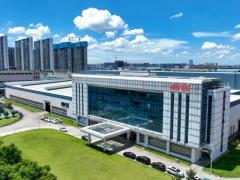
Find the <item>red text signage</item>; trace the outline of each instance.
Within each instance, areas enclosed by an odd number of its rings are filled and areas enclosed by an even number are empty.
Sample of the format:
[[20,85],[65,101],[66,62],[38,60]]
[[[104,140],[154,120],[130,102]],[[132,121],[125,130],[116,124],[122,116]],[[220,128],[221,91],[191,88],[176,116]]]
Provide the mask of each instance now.
[[171,84],[170,89],[170,90],[174,91],[178,91],[189,92],[190,90],[190,86],[185,84]]

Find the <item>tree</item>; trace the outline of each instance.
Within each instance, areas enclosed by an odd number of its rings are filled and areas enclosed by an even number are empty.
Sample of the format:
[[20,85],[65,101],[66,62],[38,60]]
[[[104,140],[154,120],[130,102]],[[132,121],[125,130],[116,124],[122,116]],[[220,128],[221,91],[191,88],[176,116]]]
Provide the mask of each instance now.
[[9,109],[13,108],[12,107],[12,103],[10,101],[6,101],[4,104],[5,107]]
[[17,114],[17,111],[13,110],[12,109],[11,113],[13,117]]
[[48,166],[40,166],[35,162],[29,160],[23,159],[22,159],[21,155],[21,151],[17,149],[17,147],[13,144],[12,144],[8,146],[4,146],[0,147],[0,180],[57,180],[56,176],[50,173],[50,167]]
[[0,161],[0,179],[3,180],[10,180],[11,178],[10,179],[10,174],[13,173],[13,167],[11,165],[4,163],[6,162]]
[[17,147],[13,144],[9,144],[11,145],[1,147],[0,154],[0,160],[1,160],[8,164],[15,164],[21,161],[22,159],[21,155],[21,151],[17,149]]
[[4,113],[3,113],[5,117],[8,117],[9,116],[9,112],[8,111],[4,111]]
[[0,113],[3,113],[4,112],[3,105],[2,107],[0,103]]
[[194,180],[196,175],[196,171],[194,171],[191,167],[190,169],[186,171],[186,179],[189,180]]

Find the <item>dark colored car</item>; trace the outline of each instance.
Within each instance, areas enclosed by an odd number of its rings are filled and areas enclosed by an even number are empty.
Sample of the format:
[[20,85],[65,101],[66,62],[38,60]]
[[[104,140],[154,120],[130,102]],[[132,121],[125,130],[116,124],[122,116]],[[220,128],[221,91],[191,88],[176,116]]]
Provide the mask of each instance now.
[[123,155],[124,156],[131,159],[136,159],[136,155],[134,153],[130,152],[124,152]]
[[166,172],[166,167],[163,163],[159,162],[155,162],[151,163],[151,165],[153,168],[164,172],[165,170]]
[[151,159],[145,156],[138,156],[136,159],[137,161],[146,165],[150,165],[151,163]]
[[82,140],[87,141],[89,140],[88,135],[83,135],[81,138]]

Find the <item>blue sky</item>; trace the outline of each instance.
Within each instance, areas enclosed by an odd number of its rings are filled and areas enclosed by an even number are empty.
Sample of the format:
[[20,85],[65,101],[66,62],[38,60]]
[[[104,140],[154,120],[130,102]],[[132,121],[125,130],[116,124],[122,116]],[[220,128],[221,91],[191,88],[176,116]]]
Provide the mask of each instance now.
[[130,62],[143,62],[158,63],[181,62],[188,62],[188,59],[193,59],[195,63],[199,63],[212,62],[222,64],[239,64],[240,56],[240,15],[239,10],[240,4],[239,0],[166,0],[149,0],[147,1],[139,0],[43,0],[39,1],[23,0],[2,0],[0,8],[0,34],[7,34],[9,38],[9,44],[13,46],[15,40],[29,36],[33,36],[34,40],[49,37],[54,37],[54,42],[57,43],[67,41],[78,41],[79,37],[83,40],[89,41],[88,59],[89,63],[99,63],[113,61],[115,57]]

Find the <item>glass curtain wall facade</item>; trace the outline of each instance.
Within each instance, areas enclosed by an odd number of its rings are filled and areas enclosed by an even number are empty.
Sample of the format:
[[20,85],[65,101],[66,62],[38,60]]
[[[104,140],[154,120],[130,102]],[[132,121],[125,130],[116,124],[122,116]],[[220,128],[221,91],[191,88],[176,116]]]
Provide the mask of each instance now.
[[154,131],[162,133],[163,129],[163,93],[145,92],[136,91],[132,90],[124,90],[111,88],[107,88],[92,86],[88,86],[88,94],[89,114],[92,115],[108,119],[122,123],[135,126]]

